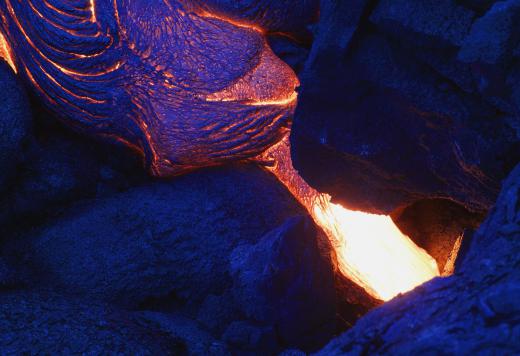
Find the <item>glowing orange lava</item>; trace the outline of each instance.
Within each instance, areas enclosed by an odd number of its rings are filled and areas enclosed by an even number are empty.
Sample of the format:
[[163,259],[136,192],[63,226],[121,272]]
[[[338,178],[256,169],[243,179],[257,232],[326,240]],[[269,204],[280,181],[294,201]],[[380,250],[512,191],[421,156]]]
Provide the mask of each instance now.
[[273,166],[269,168],[278,178],[307,209],[315,221],[326,233],[337,255],[338,267],[344,275],[362,287],[373,297],[383,300],[388,300],[399,294],[410,290],[434,277],[439,276],[437,263],[427,252],[419,247],[407,236],[400,231],[389,216],[371,214],[348,210],[340,205],[332,203],[329,195],[319,193],[308,185],[298,174],[292,165],[288,137],[262,155],[262,159],[274,162]]
[[8,63],[15,73],[17,73],[17,69],[12,58],[9,45],[7,41],[4,36],[0,32],[0,58],[2,58]]
[[[151,46],[141,53],[135,50],[135,44],[128,40],[125,28],[121,23],[117,0],[111,1],[117,29],[104,31],[100,21],[110,5],[84,0],[82,9],[74,8],[75,1],[65,1],[73,11],[67,12],[45,1],[44,6],[56,14],[73,18],[78,21],[53,21],[29,1],[4,0],[6,12],[1,19],[4,24],[7,15],[11,19],[10,26],[18,32],[18,36],[7,36],[21,56],[14,61],[9,43],[0,32],[0,54],[16,72],[15,63],[46,101],[56,108],[60,115],[90,124],[106,137],[112,136],[115,125],[108,125],[108,121],[96,126],[98,119],[106,119],[106,113],[113,103],[128,102],[116,95],[117,99],[112,98],[114,91],[130,101],[132,110],[116,117],[125,121],[130,114],[146,139],[133,141],[116,135],[115,139],[143,152],[145,145],[150,153],[153,171],[158,175],[175,174],[196,167],[252,156],[277,140],[286,128],[283,124],[296,105],[298,80],[294,72],[273,53],[265,40],[258,48],[257,64],[241,77],[214,93],[201,92],[197,98],[212,102],[222,102],[220,106],[210,106],[226,113],[213,119],[209,111],[200,116],[210,117],[205,125],[190,122],[192,113],[185,115],[193,106],[181,109],[183,101],[175,90],[174,74],[164,71],[168,64],[158,61],[176,49],[169,41],[164,41],[154,53]],[[288,137],[263,153],[261,159],[275,162],[270,169],[278,178],[307,209],[312,217],[328,236],[337,255],[338,267],[343,274],[361,286],[374,297],[385,300],[407,291],[439,274],[435,260],[401,233],[389,217],[351,211],[331,202],[330,196],[318,192],[305,183],[292,166]],[[64,33],[64,47],[69,46],[67,56],[40,48],[36,44],[49,40],[36,32],[43,26],[50,26],[46,34]],[[135,32],[145,30],[149,40],[171,38],[172,30],[179,31],[173,17],[164,17],[163,26],[136,26]],[[251,24],[239,22],[202,11],[197,16],[215,19],[213,25],[220,21],[263,34],[264,30]],[[128,65],[122,52],[128,41],[128,49],[142,61],[134,68]],[[154,107],[164,108],[164,112],[159,112],[173,127],[169,132],[149,117],[160,117]],[[202,41],[193,45],[195,58],[203,58],[206,44]],[[151,65],[157,70],[157,76],[142,76],[138,69]],[[171,11],[185,21],[189,20],[185,12],[164,1]],[[123,74],[135,69],[134,75],[124,75],[125,80],[132,77],[133,82],[121,85],[122,80],[117,79],[119,69]],[[167,90],[157,92],[154,78],[160,78]],[[26,19],[41,20],[42,24],[26,27]],[[237,113],[241,113],[243,122],[226,121]],[[93,49],[86,52],[73,50],[83,45]],[[149,105],[150,109],[143,107],[154,98],[158,105]],[[77,63],[76,59],[83,61],[76,69],[68,67]],[[153,125],[161,131],[152,137]],[[223,102],[237,102],[227,109]],[[176,166],[172,163],[171,156],[181,163]],[[255,139],[262,144],[248,146]],[[186,40],[191,32],[186,32],[181,38]],[[18,12],[28,17],[18,17]]]

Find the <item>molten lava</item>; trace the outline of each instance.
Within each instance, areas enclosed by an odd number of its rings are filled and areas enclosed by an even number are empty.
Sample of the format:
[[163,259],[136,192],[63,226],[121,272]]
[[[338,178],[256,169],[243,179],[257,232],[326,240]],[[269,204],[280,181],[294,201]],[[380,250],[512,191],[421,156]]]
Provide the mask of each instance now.
[[188,0],[150,1],[110,0],[99,1],[91,0],[58,1],[36,0],[2,0],[0,7],[0,54],[35,91],[46,106],[72,128],[92,135],[123,142],[141,152],[154,173],[161,176],[175,175],[197,168],[254,157],[263,151],[261,158],[275,161],[271,170],[309,211],[316,222],[326,232],[336,252],[339,268],[343,274],[366,289],[374,297],[387,300],[418,285],[439,274],[435,261],[398,230],[390,218],[351,211],[331,202],[331,197],[309,187],[293,168],[287,139],[278,142],[286,134],[288,122],[296,105],[298,80],[294,72],[271,51],[264,36],[265,31],[252,24],[238,22],[221,15],[211,14]]
[[11,55],[11,52],[10,47],[2,33],[0,33],[0,59],[4,59],[9,65],[13,70],[17,74],[17,70]]
[[377,215],[348,210],[340,205],[332,203],[329,195],[319,193],[308,185],[298,174],[292,165],[288,137],[263,154],[262,159],[274,163],[269,168],[278,178],[307,209],[315,221],[326,233],[337,255],[338,267],[344,275],[362,287],[373,297],[383,300],[388,300],[399,294],[410,290],[434,277],[439,276],[439,272],[436,261],[424,250],[419,247],[407,236],[400,231],[389,216]]

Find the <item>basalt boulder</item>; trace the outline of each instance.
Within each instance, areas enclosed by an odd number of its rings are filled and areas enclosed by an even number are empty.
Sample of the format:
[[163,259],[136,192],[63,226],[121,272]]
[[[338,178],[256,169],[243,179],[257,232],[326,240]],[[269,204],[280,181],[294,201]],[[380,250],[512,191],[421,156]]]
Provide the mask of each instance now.
[[[278,346],[278,351],[290,347],[296,347],[306,350],[314,350],[332,337],[336,326],[336,296],[333,266],[330,255],[331,250],[320,250],[320,239],[327,239],[324,235],[319,233],[310,218],[301,216],[289,219],[283,225],[267,234],[255,244],[237,247],[232,254],[230,268],[233,280],[232,295],[245,320],[236,322],[230,325],[224,335],[235,347],[251,351],[271,345],[266,351],[273,352]],[[256,341],[251,341],[251,334],[257,334]]]
[[210,294],[220,295],[231,285],[232,279],[228,272],[230,252],[240,244],[255,243],[267,232],[284,222],[288,217],[304,214],[304,210],[273,176],[256,166],[239,165],[232,167],[202,171],[181,177],[172,181],[146,183],[117,194],[72,206],[64,214],[39,228],[20,237],[12,237],[6,247],[6,254],[10,256],[10,262],[32,268],[35,286],[51,286],[65,292],[132,307],[147,306],[162,303],[196,306]]
[[[491,95],[478,89],[472,64],[459,59],[459,52],[476,42],[477,15],[472,10],[452,1],[436,1],[420,2],[403,0],[397,2],[383,1],[365,9],[356,21],[346,24],[345,18],[352,16],[350,9],[331,5],[323,7],[322,20],[327,22],[318,26],[337,26],[345,31],[318,32],[309,59],[301,76],[302,83],[291,137],[293,161],[300,174],[313,186],[320,191],[329,193],[346,207],[370,212],[389,214],[424,199],[448,199],[470,211],[485,212],[495,201],[501,181],[520,159],[520,148],[518,134],[518,115],[505,110]],[[515,81],[510,74],[503,76],[503,87],[514,85]],[[516,61],[512,51],[506,50],[504,54],[509,62]],[[512,102],[509,93],[506,101]],[[346,31],[351,37],[341,35]]]
[[[105,144],[77,135],[53,120],[52,124],[48,114],[34,110],[33,134],[27,139],[22,151],[23,161],[18,166],[8,190],[1,198],[0,228],[4,230],[27,228],[53,216],[57,216],[70,205],[80,200],[106,196],[122,191],[150,179],[142,169],[142,160],[122,146]],[[10,235],[6,231],[3,236]]]
[[469,354],[477,353],[492,354],[515,354],[520,352],[520,307],[518,303],[520,296],[520,277],[518,270],[520,263],[520,194],[520,166],[518,166],[504,183],[501,193],[496,204],[483,224],[475,234],[468,252],[455,275],[444,278],[437,278],[401,296],[397,297],[366,315],[348,332],[335,339],[318,354],[323,355],[400,354],[415,354],[419,353],[442,354],[446,353]]
[[67,299],[53,293],[10,292],[1,294],[0,311],[0,347],[4,354],[103,354],[111,353],[118,354],[151,355],[155,354],[174,355],[186,353],[186,346],[181,338],[172,337],[156,328],[152,328],[148,325],[144,326],[135,321],[130,313],[121,311],[103,304],[99,304],[80,299]]
[[198,0],[204,8],[230,18],[234,20],[258,26],[270,32],[280,32],[297,35],[304,35],[307,30],[308,25],[317,20],[319,12],[319,0],[300,1],[298,0],[270,0],[266,1],[256,0],[235,1],[231,0]]
[[0,90],[2,93],[2,104],[0,108],[0,191],[5,191],[8,180],[12,178],[15,174],[17,166],[23,159],[22,145],[27,138],[31,124],[31,114],[27,97],[24,90],[7,64],[0,59]]

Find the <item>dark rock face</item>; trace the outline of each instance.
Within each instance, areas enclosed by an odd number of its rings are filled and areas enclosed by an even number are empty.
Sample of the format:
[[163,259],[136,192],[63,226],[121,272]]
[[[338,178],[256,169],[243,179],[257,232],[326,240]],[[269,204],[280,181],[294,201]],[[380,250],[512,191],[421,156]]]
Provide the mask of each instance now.
[[271,175],[255,167],[239,166],[234,169],[225,169],[191,174],[169,183],[159,183],[144,185],[108,198],[102,199],[73,208],[64,217],[21,240],[15,239],[13,249],[23,263],[32,267],[41,283],[54,286],[94,298],[126,305],[136,306],[146,298],[174,293],[185,303],[201,302],[209,293],[221,293],[231,282],[227,269],[230,253],[236,245],[256,241],[266,232],[283,222],[287,217],[303,213],[302,209],[276,181]]
[[411,41],[414,45],[431,47],[460,46],[464,39],[470,28],[475,14],[470,10],[456,4],[456,2],[451,0],[438,0],[440,1],[428,0],[419,2],[410,0],[382,0],[377,3],[370,17],[370,21],[388,33],[393,37]]
[[270,32],[283,32],[291,34],[302,35],[308,25],[317,19],[319,10],[319,0],[308,0],[304,1],[296,0],[270,0],[266,1],[258,0],[247,0],[243,1],[229,0],[198,0],[203,7],[211,11],[222,15],[227,16],[236,21],[240,21],[257,25]]
[[64,137],[52,137],[47,142],[33,143],[26,153],[26,164],[24,164],[18,177],[19,183],[13,191],[12,203],[11,207],[15,216],[22,216],[43,211],[56,205],[74,201],[82,198],[96,196],[96,184],[99,180],[99,163],[91,152],[84,146]]
[[[184,348],[184,353],[191,355],[210,355],[214,356],[223,355],[233,355],[225,343],[216,339],[209,333],[200,328],[196,322],[188,318],[178,315],[170,315],[162,313],[146,311],[132,314],[133,318],[141,326],[149,330],[157,330],[172,339],[181,341]],[[178,354],[178,351],[169,349],[169,353]]]
[[[334,1],[324,1],[322,17],[305,71],[301,74],[302,86],[291,139],[295,166],[309,183],[319,190],[330,194],[345,206],[371,212],[388,214],[422,199],[449,199],[473,211],[484,211],[492,205],[498,192],[499,183],[520,158],[517,111],[513,110],[515,98],[509,87],[516,85],[514,65],[518,60],[511,48],[518,46],[514,16],[516,7],[512,1],[492,7],[483,17],[454,1],[403,1],[381,1],[371,6],[356,5],[353,11],[347,6],[343,8]],[[484,65],[480,54],[492,52],[501,58],[496,64]],[[501,50],[487,51],[495,37],[499,41],[492,44]],[[493,36],[488,33],[492,30],[502,35]],[[319,30],[329,27],[335,31]]]
[[[337,332],[337,305],[350,302],[339,298],[332,254],[329,244],[295,200],[271,174],[253,165],[236,165],[231,167],[205,170],[169,181],[143,183],[128,190],[73,205],[38,228],[27,231],[4,242],[2,248],[5,259],[0,261],[0,289],[38,291],[51,289],[60,295],[64,302],[83,298],[95,303],[108,303],[115,308],[126,308],[129,320],[146,329],[153,330],[166,340],[176,340],[191,354],[228,354],[232,352],[246,352],[252,354],[271,354],[293,346],[311,352],[323,346]],[[372,306],[360,303],[364,294],[350,296],[356,312],[364,313]],[[32,294],[28,293],[17,298],[28,304],[31,300]],[[54,339],[42,337],[42,351]],[[62,306],[53,302],[58,310],[50,310],[50,314],[59,314]],[[94,313],[91,318],[100,318]]]
[[369,313],[356,324],[354,328],[334,340],[318,354],[320,355],[401,354],[415,354],[420,353],[441,354],[446,353],[469,354],[477,353],[492,354],[517,354],[520,350],[520,306],[518,302],[520,295],[520,256],[520,166],[518,166],[505,182],[497,203],[486,220],[475,234],[471,248],[460,269],[455,275],[445,278],[437,278],[402,296],[398,297]]
[[153,329],[141,325],[133,320],[129,313],[122,312],[102,304],[97,304],[84,300],[68,300],[52,293],[29,293],[14,292],[2,294],[0,305],[0,347],[3,354],[105,354],[109,353],[143,355],[177,355],[185,352],[186,348],[181,339],[171,337],[157,329]]
[[242,333],[248,330],[233,323],[225,333],[231,342],[251,351],[264,347],[263,337],[268,337],[272,334],[271,338],[285,347],[296,347],[308,350],[317,347],[331,337],[335,331],[336,299],[334,284],[334,275],[330,255],[322,255],[318,247],[317,233],[313,223],[309,218],[298,217],[290,219],[279,228],[266,235],[254,245],[241,246],[234,250],[231,260],[231,274],[234,282],[232,292],[238,307],[253,324],[269,326],[271,332],[257,330],[253,331],[260,335],[255,343],[243,342],[243,337],[237,337],[235,328]]
[[466,229],[476,229],[485,216],[478,214],[473,214],[469,213],[459,205],[447,200],[420,200],[392,217],[396,224],[404,234],[411,237],[418,246],[424,249],[436,260],[439,270],[442,274],[445,267],[456,243]]
[[0,230],[7,230],[26,225],[27,221],[42,221],[50,217],[58,215],[75,201],[102,197],[122,191],[150,179],[142,169],[142,160],[124,147],[96,142],[74,134],[55,123],[46,126],[47,115],[36,110],[34,117],[33,134],[26,139],[27,143],[18,153],[23,159],[12,178],[13,182],[0,198],[0,205],[3,207],[0,214]]
[[8,180],[14,176],[16,170],[16,166],[22,159],[21,151],[23,142],[27,138],[31,120],[31,115],[27,98],[23,89],[17,80],[14,74],[5,62],[0,59],[0,90],[2,94],[2,104],[0,107],[0,191],[5,191]]

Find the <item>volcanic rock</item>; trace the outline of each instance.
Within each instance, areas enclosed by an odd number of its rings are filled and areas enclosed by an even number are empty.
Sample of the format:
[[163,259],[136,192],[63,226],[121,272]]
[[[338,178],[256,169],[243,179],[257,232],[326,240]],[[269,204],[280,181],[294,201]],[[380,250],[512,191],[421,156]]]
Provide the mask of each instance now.
[[[246,349],[255,350],[263,343],[264,338],[276,340],[284,347],[295,347],[307,350],[318,347],[331,337],[335,331],[336,301],[334,282],[334,274],[330,257],[330,251],[325,255],[320,252],[318,240],[320,236],[309,217],[298,217],[287,220],[281,227],[270,232],[254,245],[240,246],[233,252],[231,262],[231,274],[233,278],[233,292],[234,298],[243,314],[255,325],[266,326],[262,329],[254,328],[248,332],[253,327],[240,327],[236,324],[231,326],[226,332],[227,337]],[[258,336],[253,337],[257,342],[243,342],[252,338],[251,333]],[[238,337],[235,332],[239,332],[244,337]]]
[[[409,206],[402,212],[393,216],[393,220],[403,233],[412,238],[417,245],[427,251],[436,261],[440,272],[443,273],[445,267],[457,242],[461,237],[466,229],[476,229],[485,216],[478,214],[471,214],[459,205],[455,204],[450,200],[440,200],[421,200]],[[445,271],[448,273],[449,269]]]
[[190,355],[210,355],[214,356],[223,355],[232,355],[225,343],[216,339],[211,335],[200,328],[195,321],[189,319],[181,316],[163,313],[151,312],[145,312],[133,313],[133,319],[137,321],[141,327],[152,330],[158,330],[167,335],[172,339],[181,341],[185,345],[186,353]]
[[254,243],[268,231],[279,225],[288,217],[302,214],[303,210],[273,176],[255,166],[238,166],[207,170],[184,176],[170,182],[158,182],[141,185],[115,195],[72,206],[65,215],[20,238],[12,238],[6,249],[15,262],[32,268],[36,285],[52,286],[61,290],[126,306],[136,306],[150,299],[175,295],[183,304],[196,305],[208,295],[222,293],[232,282],[227,270],[230,252],[239,244]]
[[[422,2],[401,0],[378,2],[374,9],[367,7],[354,32],[354,37],[343,46],[332,45],[331,35],[340,44],[343,32],[318,33],[310,53],[319,53],[315,58],[311,55],[301,76],[302,82],[291,138],[293,162],[303,178],[319,191],[328,193],[338,202],[349,208],[377,213],[389,214],[423,199],[448,199],[471,211],[484,212],[494,203],[499,190],[500,182],[520,159],[520,148],[516,125],[518,115],[499,110],[502,106],[495,98],[477,90],[470,64],[457,60],[457,52],[471,34],[473,12],[451,1]],[[325,16],[320,26],[339,27],[348,33],[352,32],[343,19],[351,15],[348,8],[337,7],[334,16]],[[328,48],[322,55],[316,48]]]
[[86,146],[65,136],[55,135],[44,142],[35,142],[28,150],[26,154],[26,162],[23,166],[18,177],[18,183],[13,190],[13,201],[11,207],[15,215],[21,216],[41,212],[60,204],[69,203],[83,198],[95,196],[100,168],[94,156]]
[[410,41],[419,46],[437,47],[454,46],[460,46],[463,40],[470,29],[474,16],[472,11],[457,4],[455,0],[427,0],[423,1],[405,0],[382,0],[377,4],[369,19],[378,26],[386,33],[403,41]]
[[102,304],[97,304],[83,300],[69,300],[51,293],[10,292],[2,294],[0,300],[0,348],[3,354],[122,354],[145,355],[162,354],[166,355],[183,353],[186,349],[182,339],[172,337],[148,326],[143,326],[132,320],[132,316],[128,313],[117,310]]
[[277,350],[279,347],[277,343],[275,330],[271,327],[267,326],[256,326],[248,322],[242,321],[238,321],[231,323],[225,332],[222,337],[224,341],[231,345],[242,353],[246,353],[248,349],[249,353],[255,352],[259,355],[264,354],[272,354],[273,350]]
[[401,296],[397,297],[366,315],[348,332],[335,339],[317,354],[321,355],[370,354],[414,354],[421,353],[442,354],[446,353],[469,354],[477,353],[492,354],[516,354],[520,352],[520,346],[518,342],[520,334],[520,309],[518,305],[520,278],[518,271],[520,264],[520,168],[520,164],[504,183],[499,199],[484,223],[475,234],[471,248],[460,272],[448,278],[437,278]]
[[248,0],[244,1],[228,0],[195,0],[205,8],[213,12],[229,18],[236,21],[254,24],[270,32],[282,32],[300,35],[307,31],[306,27],[317,19],[320,5],[320,0],[314,0],[303,1],[295,0]]
[[497,2],[484,16],[476,20],[472,26],[469,34],[464,40],[460,49],[459,58],[464,62],[477,64],[502,65],[507,65],[512,58],[512,52],[518,44],[520,40],[520,30],[517,25],[520,18],[520,1],[515,0]]
[[320,20],[315,31],[318,40],[314,42],[307,64],[307,69],[312,69],[315,61],[321,58],[325,58],[333,56],[335,60],[339,60],[338,56],[345,52],[351,42],[369,2],[368,0],[357,0],[346,2],[340,2],[332,0],[323,0],[320,4]]
[[309,54],[309,49],[306,44],[298,43],[291,39],[286,36],[282,35],[273,34],[268,37],[269,44],[275,54],[291,67],[297,74],[301,73],[304,67],[306,61]]
[[485,13],[493,4],[497,2],[497,0],[457,0],[457,2],[463,5],[468,8],[473,10],[479,13]]
[[71,204],[80,200],[104,196],[118,192],[149,179],[142,168],[142,162],[125,148],[98,142],[79,136],[55,122],[51,124],[47,114],[35,110],[33,135],[28,139],[23,151],[24,160],[18,167],[15,178],[0,203],[4,207],[0,216],[0,225],[7,229],[26,227],[57,215]]
[[18,164],[23,157],[22,150],[22,146],[28,135],[31,121],[31,115],[28,100],[22,87],[18,82],[14,74],[8,65],[0,59],[0,90],[3,98],[0,110],[0,191],[5,191],[7,182],[15,173]]
[[472,27],[470,34],[465,39],[458,56],[459,61],[471,64],[474,75],[474,80],[484,97],[498,108],[512,114],[519,113],[511,105],[509,99],[510,91],[506,81],[506,77],[514,59],[513,54],[520,41],[520,30],[518,26],[520,19],[520,1],[514,0],[496,2],[484,16],[476,20]]

